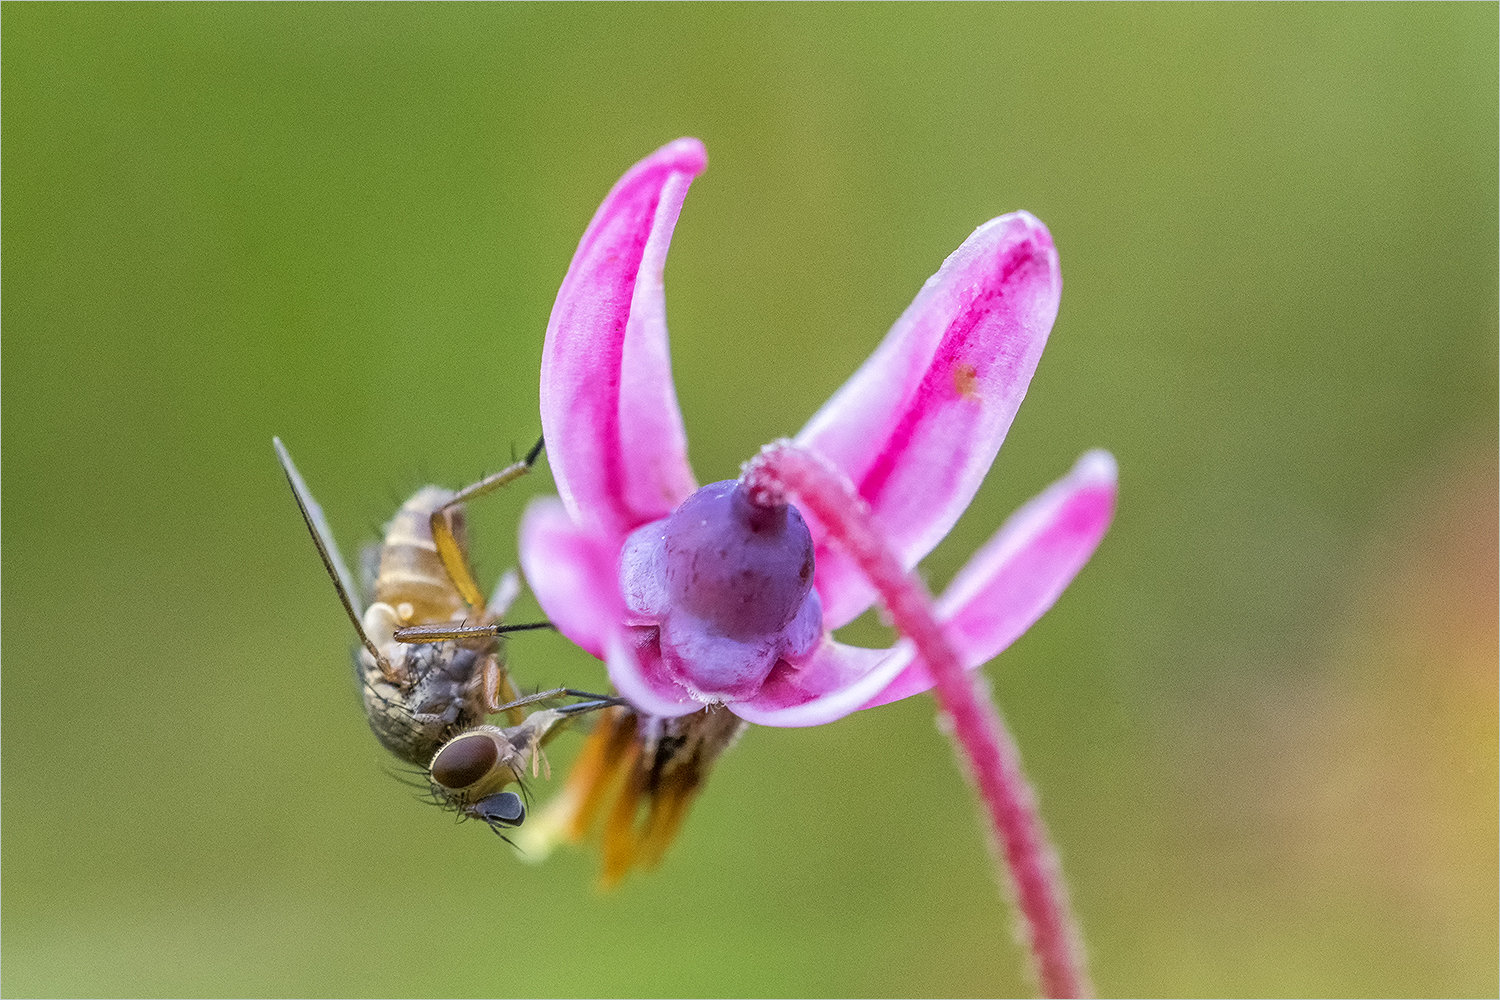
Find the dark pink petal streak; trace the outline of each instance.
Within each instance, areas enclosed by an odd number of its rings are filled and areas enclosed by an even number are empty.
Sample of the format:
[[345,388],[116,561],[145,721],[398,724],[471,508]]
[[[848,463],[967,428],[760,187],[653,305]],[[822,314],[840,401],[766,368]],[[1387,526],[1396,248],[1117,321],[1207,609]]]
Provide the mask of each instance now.
[[[799,433],[797,442],[827,457],[851,481],[870,508],[903,568],[911,568],[947,534],[973,497],[993,461],[1027,389],[1057,313],[1062,281],[1056,252],[1046,226],[1028,213],[1019,212],[994,219],[978,228],[926,284],[872,356]],[[820,544],[817,579],[829,628],[839,628],[869,606],[873,590],[844,552]],[[813,536],[822,543],[825,533],[815,523]]]
[[555,302],[544,343],[540,387],[541,418],[551,468],[563,503],[574,521],[597,534],[618,539],[635,527],[666,515],[696,487],[686,459],[686,439],[672,381],[665,320],[663,273],[668,245],[690,182],[706,166],[706,153],[697,139],[680,139],[658,150],[628,171],[608,194],[584,234]]

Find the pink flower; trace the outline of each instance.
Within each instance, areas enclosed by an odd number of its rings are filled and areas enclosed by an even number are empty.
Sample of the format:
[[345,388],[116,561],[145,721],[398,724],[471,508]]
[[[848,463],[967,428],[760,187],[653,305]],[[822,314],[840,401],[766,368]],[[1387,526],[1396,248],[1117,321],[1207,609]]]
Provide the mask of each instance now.
[[[591,221],[560,290],[547,331],[541,370],[541,419],[559,498],[534,500],[523,518],[519,558],[548,618],[571,640],[606,662],[613,685],[643,715],[672,718],[718,703],[748,722],[777,726],[815,725],[930,689],[934,679],[906,639],[885,650],[842,645],[830,633],[868,609],[875,593],[853,562],[830,542],[821,523],[795,506],[763,502],[739,480],[698,487],[686,458],[686,437],[670,372],[663,279],[669,240],[691,181],[707,164],[701,142],[681,138],[640,161],[615,185]],[[913,567],[951,530],[984,479],[1026,390],[1058,310],[1061,282],[1056,251],[1044,225],[1020,211],[984,223],[941,265],[872,356],[794,438],[848,478],[906,569]],[[996,656],[1049,608],[1091,555],[1112,520],[1117,471],[1111,455],[1094,450],[1013,516],[957,576],[935,606],[947,638],[969,670]]]

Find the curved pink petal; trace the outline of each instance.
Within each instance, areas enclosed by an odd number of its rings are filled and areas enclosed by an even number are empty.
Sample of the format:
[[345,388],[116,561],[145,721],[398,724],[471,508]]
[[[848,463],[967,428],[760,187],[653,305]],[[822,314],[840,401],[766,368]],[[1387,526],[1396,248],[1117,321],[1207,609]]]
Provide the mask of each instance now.
[[[1026,392],[1058,310],[1061,279],[1056,251],[1046,227],[1029,213],[1017,212],[990,221],[977,229],[925,285],[873,355],[800,432],[796,441],[823,454],[847,474],[888,533],[889,541],[906,568],[914,567],[951,528],[979,488]],[[813,523],[814,537],[819,540],[817,582],[829,628],[838,628],[870,605],[874,593],[842,553],[824,544],[822,527]]]
[[606,663],[610,680],[617,690],[638,712],[659,717],[677,717],[704,709],[705,703],[692,699],[680,686],[661,679],[664,673],[659,647],[653,642],[641,641],[648,629],[619,629],[610,636],[607,646],[608,652]]
[[589,224],[560,289],[548,325],[541,364],[540,408],[549,461],[562,501],[576,523],[619,538],[636,526],[666,515],[697,487],[686,459],[686,438],[671,376],[665,314],[663,272],[669,242],[690,182],[706,166],[706,153],[698,140],[687,138],[666,145],[631,168],[612,189]]
[[[1112,456],[1102,450],[1085,453],[1067,475],[1018,510],[960,572],[937,603],[936,612],[965,667],[972,669],[997,656],[1049,609],[1089,559],[1113,520],[1117,487],[1117,466]],[[925,665],[917,659],[892,684],[862,707],[873,707],[928,690],[934,683]]]
[[562,634],[594,656],[604,660],[609,634],[623,618],[624,606],[617,579],[618,546],[577,526],[557,498],[545,497],[533,499],[523,515],[519,535],[519,557],[526,579],[548,618]]
[[729,709],[742,718],[754,724],[783,727],[806,727],[831,722],[863,707],[875,693],[890,685],[913,659],[913,648],[905,639],[889,649],[871,649],[844,645],[826,637],[808,660],[793,668],[782,660],[754,699],[730,703]]

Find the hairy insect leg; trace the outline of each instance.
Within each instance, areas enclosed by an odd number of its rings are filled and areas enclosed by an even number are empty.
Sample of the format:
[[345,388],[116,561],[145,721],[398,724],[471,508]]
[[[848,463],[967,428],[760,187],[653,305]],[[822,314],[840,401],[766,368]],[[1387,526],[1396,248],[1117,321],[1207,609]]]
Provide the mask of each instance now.
[[539,702],[564,697],[584,698],[583,702],[562,707],[556,710],[563,715],[571,715],[612,706],[627,704],[624,699],[614,696],[597,694],[569,688],[557,688],[517,698],[506,704],[496,706],[491,711],[498,712],[520,707]]
[[551,622],[512,624],[497,623],[474,625],[459,623],[440,623],[409,626],[395,630],[393,636],[397,642],[420,644],[447,641],[457,641],[482,638],[514,632],[554,628]]
[[524,721],[525,715],[515,703],[518,698],[518,693],[506,670],[500,664],[498,656],[492,655],[486,658],[483,669],[483,688],[484,707],[487,714],[496,714],[504,711],[510,725],[519,725]]
[[452,581],[471,608],[484,607],[484,598],[467,563],[455,523],[465,503],[506,485],[530,471],[544,445],[540,439],[524,458],[458,491],[450,501],[433,512],[430,517],[431,532],[440,558]]

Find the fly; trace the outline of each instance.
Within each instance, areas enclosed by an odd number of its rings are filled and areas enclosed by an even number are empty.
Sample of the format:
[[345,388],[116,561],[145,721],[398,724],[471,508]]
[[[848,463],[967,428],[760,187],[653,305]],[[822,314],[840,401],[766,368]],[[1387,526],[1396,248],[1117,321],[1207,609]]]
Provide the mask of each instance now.
[[[354,664],[368,721],[377,740],[396,757],[425,770],[434,800],[466,817],[480,819],[496,831],[521,825],[526,815],[523,800],[505,786],[519,783],[526,770],[540,771],[542,746],[568,716],[613,704],[619,700],[564,688],[520,698],[505,668],[500,637],[505,633],[550,627],[549,622],[506,625],[501,621],[521,589],[515,572],[503,574],[488,602],[484,600],[468,563],[464,502],[497,490],[528,472],[543,449],[540,440],[524,458],[456,493],[433,485],[420,488],[398,511],[387,526],[379,552],[372,603],[364,609],[327,521],[279,438],[272,441],[317,550],[360,641]],[[576,704],[524,713],[524,706],[565,696],[587,699]],[[434,635],[398,642],[396,632],[403,629],[434,630]],[[486,725],[487,716],[505,712],[509,727]]]

